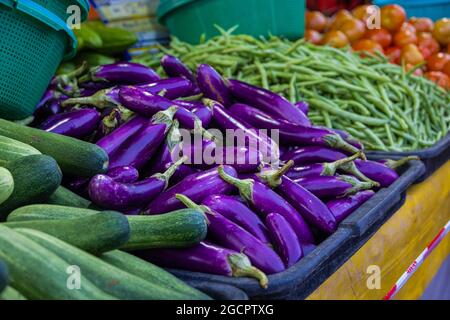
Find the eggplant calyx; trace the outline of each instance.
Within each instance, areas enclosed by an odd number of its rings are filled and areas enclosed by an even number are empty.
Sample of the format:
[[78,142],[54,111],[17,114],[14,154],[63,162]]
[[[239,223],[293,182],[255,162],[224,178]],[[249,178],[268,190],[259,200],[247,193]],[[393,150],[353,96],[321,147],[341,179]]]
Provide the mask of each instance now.
[[407,157],[406,157],[396,161],[394,160],[387,160],[385,163],[386,166],[392,169],[397,169],[401,167],[407,163],[411,161],[420,161],[420,158],[417,156],[409,156]]
[[203,94],[204,93],[199,93],[199,94],[191,96],[183,97],[178,98],[177,100],[184,101],[196,101],[202,99],[204,97]]
[[196,203],[186,196],[182,194],[176,194],[176,199],[183,203],[187,208],[193,209],[203,213],[204,214],[208,213],[210,210],[205,206],[196,204]]
[[338,168],[340,169],[346,172],[346,173],[354,175],[357,178],[364,182],[372,183],[375,184],[379,184],[366,176],[359,170],[354,162],[350,162],[342,165]]
[[355,178],[351,176],[342,175],[338,177],[340,178],[339,179],[352,185],[343,196],[344,197],[350,196],[355,194],[361,191],[370,190],[374,188],[380,187],[380,184],[377,182],[371,181],[373,182],[362,182]]
[[263,181],[265,181],[267,185],[273,189],[274,189],[281,185],[282,181],[282,177],[294,166],[295,162],[292,160],[288,161],[283,167],[277,170],[271,170],[260,173],[259,176]]
[[223,107],[220,103],[214,100],[207,98],[203,98],[202,101],[205,106],[206,106],[213,112],[215,104],[216,105],[221,105],[219,106]]
[[165,110],[157,112],[152,118],[152,123],[157,124],[166,124],[169,128],[172,126],[174,117],[177,111],[177,106],[173,106]]
[[[355,160],[361,157],[362,152],[359,152],[354,155],[353,156],[338,160],[334,162],[330,163],[325,163],[323,164],[324,168],[321,175],[324,176],[334,176],[337,170],[343,167],[347,166],[352,167],[351,165],[348,164],[352,163]],[[359,172],[360,174],[354,176],[356,176],[364,181],[372,182],[371,181],[371,180],[366,177],[361,173]],[[353,166],[354,167],[356,168],[356,166]],[[359,171],[358,169],[355,170]]]
[[262,288],[267,289],[268,285],[268,279],[265,273],[264,273],[256,267],[252,266],[250,261],[248,257],[244,254],[230,254],[228,257],[228,261],[231,267],[232,271],[232,277],[250,277],[254,278],[258,280]]
[[347,142],[340,136],[336,134],[328,134],[323,137],[323,139],[328,146],[337,149],[343,150],[348,152],[352,154],[355,154],[361,152],[361,158],[366,161],[366,158],[364,154],[357,148],[353,146]]
[[187,160],[187,156],[184,156],[176,162],[169,167],[165,172],[161,174],[162,173],[155,174],[153,177],[157,178],[163,181],[165,181],[165,189],[167,189],[169,182],[172,177],[183,163]]
[[253,187],[255,182],[253,179],[249,179],[241,180],[233,177],[227,174],[224,169],[223,166],[219,166],[218,171],[219,175],[223,180],[231,185],[235,186],[239,191],[241,196],[245,199],[250,202],[253,202]]
[[62,102],[63,107],[70,105],[83,104],[92,105],[101,109],[104,109],[112,107],[117,107],[119,104],[107,95],[115,88],[104,89],[99,91],[92,96],[84,97],[70,98]]

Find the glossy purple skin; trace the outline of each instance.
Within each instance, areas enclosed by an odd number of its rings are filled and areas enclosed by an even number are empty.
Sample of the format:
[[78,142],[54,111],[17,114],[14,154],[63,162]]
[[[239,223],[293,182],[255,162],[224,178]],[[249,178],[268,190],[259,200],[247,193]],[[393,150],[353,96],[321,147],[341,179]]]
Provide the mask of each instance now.
[[285,270],[285,267],[281,259],[274,250],[238,225],[216,212],[211,210],[206,216],[208,221],[208,235],[213,237],[218,244],[230,249],[243,253],[249,257],[253,265],[265,273],[270,274],[278,273]]
[[38,123],[39,122],[51,116],[61,113],[62,109],[61,106],[61,101],[58,99],[53,99],[48,101],[47,102],[47,103],[41,106],[34,111],[34,116]]
[[329,146],[324,139],[325,136],[336,135],[332,131],[325,129],[309,126],[294,124],[285,120],[279,120],[265,112],[245,104],[238,103],[231,106],[229,110],[236,118],[245,122],[256,128],[267,129],[278,129],[281,141],[281,143],[291,145],[295,144],[303,146],[306,145]]
[[362,173],[367,177],[372,180],[378,182],[382,188],[388,187],[397,180],[399,176],[396,171],[392,169],[381,163],[373,161],[368,160],[368,161],[357,160],[354,162],[356,166],[360,171]]
[[259,217],[249,208],[235,197],[224,195],[212,195],[203,200],[202,204],[208,207],[212,210],[222,215],[229,220],[235,223],[249,232],[263,243],[270,244],[270,241],[268,231],[266,227]]
[[164,97],[168,99],[176,99],[189,96],[195,95],[196,92],[193,84],[190,80],[183,78],[178,77],[178,78],[163,79],[147,84],[136,86],[141,89],[147,92],[154,94],[159,94],[164,90]]
[[164,71],[168,77],[172,78],[177,77],[182,77],[187,79],[193,83],[197,82],[196,81],[194,74],[190,71],[190,69],[177,58],[171,55],[164,55],[161,59],[161,66],[163,67]]
[[[158,196],[147,208],[146,213],[152,215],[165,213],[184,208],[186,207],[180,201],[176,199],[176,194],[182,194],[186,196],[196,203],[200,203],[210,194],[228,194],[232,192],[234,188],[219,177],[217,168],[212,169],[207,171],[196,173],[187,177],[183,180]],[[230,175],[237,178],[237,173],[235,169],[229,166],[224,166],[224,170]]]
[[212,120],[213,115],[210,109],[202,103],[197,101],[187,101],[175,100],[174,102],[179,106],[183,107],[190,111],[199,118],[202,123],[202,127],[204,128],[208,128]]
[[367,191],[363,191],[351,196],[344,198],[331,200],[326,204],[331,213],[333,214],[336,219],[337,223],[341,223],[343,221],[355,211],[363,204],[371,198],[375,193],[374,191],[368,190]]
[[197,70],[197,83],[201,91],[205,97],[211,99],[220,103],[227,108],[231,103],[232,99],[228,88],[223,78],[214,68],[209,65],[205,64],[201,64]]
[[349,190],[353,188],[352,184],[339,179],[333,176],[319,176],[313,177],[302,178],[294,181],[313,194],[319,198],[335,198],[340,197],[346,194]]
[[45,122],[40,125],[40,129],[45,131],[63,135],[72,137],[77,138],[82,138],[92,133],[96,130],[98,122],[100,121],[100,114],[98,111],[91,109],[83,109],[79,110],[73,111],[55,115],[48,118]]
[[252,208],[259,213],[265,218],[269,213],[276,212],[280,214],[287,220],[294,230],[299,240],[306,243],[313,243],[314,239],[313,235],[309,227],[303,218],[295,208],[291,206],[288,202],[263,183],[255,180],[253,184],[253,188],[251,204]]
[[145,118],[138,115],[134,117],[125,123],[110,134],[97,142],[96,144],[100,147],[111,157],[113,153],[120,149],[121,146],[129,139],[136,134],[139,130],[145,126],[151,125],[151,120]]
[[93,81],[98,82],[107,82],[115,84],[133,85],[134,84],[143,84],[153,82],[160,80],[160,76],[152,69],[140,64],[127,62],[120,62],[117,63],[99,66],[91,69],[90,73]]
[[202,243],[190,248],[176,249],[154,249],[136,252],[135,254],[140,257],[157,265],[168,268],[177,268],[195,272],[200,272],[221,275],[231,277],[233,276],[232,268],[228,257],[234,254],[240,254],[238,252],[220,247],[209,243],[201,242]]
[[51,100],[53,100],[59,97],[60,93],[54,89],[52,88],[48,88],[45,92],[39,103],[36,106],[36,110],[42,107],[46,104]]
[[335,232],[337,228],[336,220],[325,204],[312,193],[289,178],[284,176],[281,184],[276,190],[279,194],[291,204],[302,216],[309,224],[315,227],[324,233],[331,234]]
[[309,164],[320,163],[334,162],[347,157],[344,153],[336,150],[324,147],[313,146],[304,147],[298,148],[285,152],[281,158],[281,160],[286,162],[290,160],[294,160],[295,166],[300,166]]
[[262,153],[263,157],[267,162],[273,160],[277,160],[277,152],[276,150],[278,147],[273,140],[266,136],[261,135],[254,129],[249,128],[246,124],[238,120],[227,110],[219,103],[214,103],[210,108],[212,112],[214,121],[219,125],[222,130],[241,130],[244,135],[248,136],[252,140],[251,144],[257,144],[258,151]]
[[103,208],[117,210],[140,207],[148,204],[159,194],[164,191],[166,184],[166,180],[156,177],[152,177],[142,181],[134,183],[120,183],[108,176],[104,175],[97,175],[91,179],[89,186],[89,192],[90,198],[94,203]]
[[303,101],[300,101],[294,104],[294,106],[298,108],[301,112],[302,111],[307,117],[310,109],[310,107],[308,103]]
[[323,175],[325,168],[324,164],[309,164],[311,165],[307,165],[299,167],[295,167],[289,170],[290,171],[286,173],[286,176],[293,180],[309,177],[319,176]]
[[294,231],[290,225],[283,216],[276,213],[270,213],[266,218],[265,222],[267,227],[269,231],[276,250],[281,257],[286,267],[289,268],[297,262],[303,257],[303,253],[301,245]]
[[232,95],[237,101],[251,105],[275,117],[305,126],[310,126],[311,123],[305,114],[283,97],[270,91],[236,80],[229,80],[229,88]]
[[133,167],[129,166],[125,166],[123,167],[117,167],[112,169],[108,171],[107,175],[111,178],[116,182],[121,183],[133,183],[139,180],[139,173],[137,169]]
[[163,142],[168,128],[166,124],[155,124],[144,127],[134,135],[133,135],[131,139],[127,141],[115,152],[114,152],[110,158],[110,169],[118,167],[128,166],[132,166],[139,170],[140,170],[147,164]]

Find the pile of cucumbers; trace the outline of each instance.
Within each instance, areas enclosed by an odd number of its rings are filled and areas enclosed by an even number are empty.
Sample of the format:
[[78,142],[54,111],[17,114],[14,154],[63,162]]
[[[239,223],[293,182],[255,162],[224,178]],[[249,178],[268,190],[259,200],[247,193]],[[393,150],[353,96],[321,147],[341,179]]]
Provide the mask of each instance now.
[[205,294],[189,286],[160,268],[132,255],[126,251],[156,248],[184,248],[200,243],[206,237],[207,227],[204,215],[197,210],[187,209],[157,216],[126,216],[116,211],[101,211],[93,207],[91,203],[61,186],[62,174],[75,174],[87,177],[104,172],[108,166],[108,157],[102,149],[86,142],[24,126],[0,119],[0,299],[107,299],[170,299],[210,299]]

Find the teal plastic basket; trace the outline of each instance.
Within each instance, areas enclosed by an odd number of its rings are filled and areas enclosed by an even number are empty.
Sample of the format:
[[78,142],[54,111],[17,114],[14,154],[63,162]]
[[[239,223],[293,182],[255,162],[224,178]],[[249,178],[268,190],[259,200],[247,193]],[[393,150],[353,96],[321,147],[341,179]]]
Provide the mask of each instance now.
[[256,37],[261,36],[275,35],[293,39],[301,38],[304,33],[305,23],[304,19],[306,4],[304,0],[193,0],[161,0],[158,10],[158,16],[161,23],[167,26],[171,34],[182,40],[195,44],[199,42],[200,36],[204,34],[207,39],[217,35],[219,31],[214,27],[215,23],[225,29],[238,25],[237,33],[248,34]]
[[[1,27],[0,46],[0,117],[10,120],[18,120],[23,119],[31,115],[46,89],[51,79],[62,60],[75,56],[77,45],[75,35],[68,27],[65,20],[37,3],[39,1],[23,0],[0,0],[0,23]],[[79,4],[79,1],[73,0],[71,4]],[[61,0],[51,0],[46,2],[58,2]]]
[[373,3],[381,7],[385,5],[392,4],[396,4],[400,5],[405,8],[407,13],[408,17],[427,17],[432,19],[436,21],[442,18],[448,17],[450,12],[450,0],[394,0],[396,1],[388,0],[375,0]]

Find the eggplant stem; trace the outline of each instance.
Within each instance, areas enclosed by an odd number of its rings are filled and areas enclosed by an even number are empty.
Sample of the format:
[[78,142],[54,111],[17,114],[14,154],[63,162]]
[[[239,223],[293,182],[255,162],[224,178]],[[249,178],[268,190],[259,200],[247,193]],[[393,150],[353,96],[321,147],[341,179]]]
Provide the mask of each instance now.
[[361,158],[366,161],[366,157],[362,151],[347,142],[340,136],[336,134],[328,134],[323,137],[323,139],[327,145],[331,147],[336,149],[340,149],[348,152],[352,154],[361,153]]
[[166,124],[170,130],[171,125],[172,127],[174,117],[177,111],[178,106],[173,106],[165,110],[157,112],[152,118],[152,123],[157,124]]
[[295,164],[296,163],[292,160],[288,161],[283,167],[278,170],[275,171],[271,170],[265,173],[262,173],[259,175],[261,179],[265,181],[272,189],[277,188],[282,182],[282,178]]
[[371,189],[380,187],[379,183],[374,181],[368,182],[362,182],[357,179],[357,178],[350,176],[342,175],[338,177],[343,181],[348,183],[352,185],[353,187],[348,190],[347,191],[342,197],[346,197],[352,195],[353,195],[361,191],[367,190],[371,190]]
[[165,189],[167,189],[169,182],[172,177],[176,172],[179,168],[188,158],[189,157],[185,156],[183,157],[173,164],[163,173],[155,174],[154,177],[158,178],[165,181],[166,187],[165,185]]
[[241,253],[242,254],[232,254],[228,256],[228,260],[230,264],[232,271],[232,277],[250,277],[254,278],[258,280],[262,288],[267,289],[268,287],[268,279],[265,273],[260,270],[252,265],[249,259],[246,255]]
[[396,161],[394,160],[387,160],[386,165],[388,167],[395,170],[401,167],[407,163],[411,161],[420,161],[420,157],[416,156],[410,156],[406,157]]
[[176,199],[183,203],[187,208],[198,210],[203,213],[205,214],[208,210],[206,210],[206,207],[196,204],[196,203],[186,196],[182,194],[176,194]]
[[233,177],[227,174],[224,169],[223,166],[219,166],[218,171],[219,175],[223,180],[231,185],[235,186],[239,191],[242,197],[248,201],[252,202],[253,204],[253,184],[256,182],[252,179],[241,180]]
[[379,183],[373,180],[372,180],[366,176],[359,170],[354,162],[351,162],[343,164],[338,168],[348,173],[353,175],[357,178],[365,182],[378,184]]

